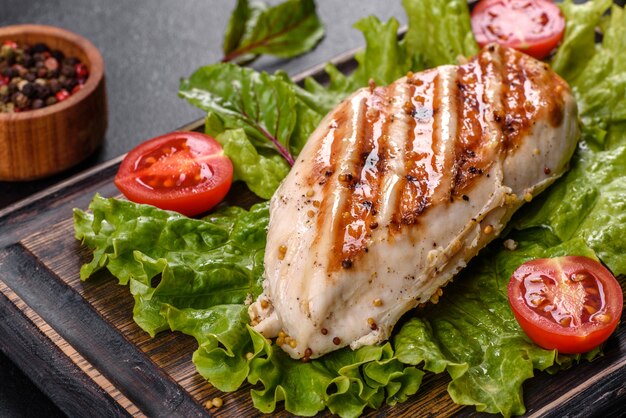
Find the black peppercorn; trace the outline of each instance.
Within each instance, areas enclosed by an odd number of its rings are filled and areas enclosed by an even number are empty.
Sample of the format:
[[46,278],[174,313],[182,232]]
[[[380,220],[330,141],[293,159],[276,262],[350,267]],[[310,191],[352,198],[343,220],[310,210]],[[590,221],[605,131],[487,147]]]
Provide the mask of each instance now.
[[69,78],[74,77],[75,77],[76,74],[74,66],[68,64],[64,64],[61,69],[61,74]]
[[38,94],[37,93],[36,88],[34,84],[30,82],[28,82],[22,86],[21,91],[24,95],[30,99],[31,99]]
[[21,109],[25,108],[29,106],[29,100],[27,96],[20,92],[16,92],[12,97],[12,101],[15,105],[17,107]]
[[52,57],[54,57],[58,62],[62,62],[64,60],[65,56],[63,52],[59,50],[52,50],[50,53]]
[[38,109],[44,107],[44,101],[41,99],[34,99],[32,103],[32,109]]
[[38,53],[49,52],[50,50],[48,46],[46,44],[42,43],[36,43],[38,44],[34,44],[31,48],[31,51],[34,53]]

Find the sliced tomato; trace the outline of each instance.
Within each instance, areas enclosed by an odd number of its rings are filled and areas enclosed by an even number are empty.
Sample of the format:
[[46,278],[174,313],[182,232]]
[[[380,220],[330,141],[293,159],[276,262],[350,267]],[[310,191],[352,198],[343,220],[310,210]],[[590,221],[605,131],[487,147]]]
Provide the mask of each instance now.
[[623,295],[621,287],[611,272],[598,262],[586,257],[568,256],[549,259],[537,259],[523,264],[513,273],[508,286],[509,303],[518,322],[527,335],[538,345],[547,349],[556,349],[563,353],[584,353],[603,343],[614,331],[620,319],[623,306]]
[[209,136],[194,132],[173,132],[144,142],[129,152],[122,162],[115,179],[116,186],[128,199],[137,203],[149,204],[163,209],[176,211],[187,216],[193,216],[207,211],[219,203],[226,195],[232,182],[233,172],[232,162],[224,154],[222,148],[216,140]]
[[477,42],[482,47],[490,43],[497,43],[517,49],[539,59],[546,57],[562,40],[565,28],[565,19],[558,6],[549,0],[481,0],[472,11],[471,18],[472,29]]

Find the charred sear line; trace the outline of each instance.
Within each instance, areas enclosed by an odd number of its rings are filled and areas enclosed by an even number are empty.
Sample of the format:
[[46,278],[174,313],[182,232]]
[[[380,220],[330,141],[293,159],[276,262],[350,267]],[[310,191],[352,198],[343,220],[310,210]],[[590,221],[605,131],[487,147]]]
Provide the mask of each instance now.
[[367,240],[372,234],[369,226],[374,204],[372,200],[372,176],[367,169],[371,158],[378,158],[372,155],[375,145],[375,128],[378,122],[386,117],[379,107],[381,102],[379,95],[385,90],[376,89],[368,98],[362,101],[359,107],[358,123],[354,135],[355,141],[353,155],[346,155],[345,158],[349,159],[351,168],[349,172],[338,174],[338,179],[341,187],[345,187],[347,195],[340,210],[341,218],[334,240],[337,251],[333,252],[339,256],[334,264],[336,268],[346,268],[346,260],[350,260],[350,268],[367,246]]
[[[352,118],[352,112],[348,101],[344,101],[336,112],[338,120],[334,121],[329,129],[333,136],[330,148],[330,155],[327,165],[316,165],[312,171],[312,183],[310,177],[309,184],[313,184],[317,182],[322,188],[320,195],[321,199],[319,208],[319,212],[316,218],[316,231],[318,231],[313,242],[313,246],[317,245],[322,235],[323,227],[326,223],[328,218],[332,216],[328,196],[330,196],[330,188],[333,183],[331,180],[336,171],[337,165],[345,139],[348,135],[348,131],[351,125],[346,122]],[[325,151],[319,148],[315,154],[317,158]]]
[[452,172],[452,182],[450,192],[451,200],[469,186],[483,171],[488,163],[477,158],[477,154],[485,143],[483,128],[485,121],[484,109],[488,107],[485,103],[486,95],[483,91],[485,86],[486,62],[478,58],[469,63],[459,67],[457,74],[455,97],[457,102],[457,136],[455,144],[455,159]]
[[503,135],[503,141],[502,145],[503,151],[513,149],[519,145],[518,142],[530,125],[530,119],[526,110],[528,106],[526,103],[525,84],[528,79],[524,65],[520,61],[523,56],[519,53],[502,48],[501,53],[503,57],[502,74],[503,85],[502,92],[502,101],[505,115],[504,119],[500,124]]

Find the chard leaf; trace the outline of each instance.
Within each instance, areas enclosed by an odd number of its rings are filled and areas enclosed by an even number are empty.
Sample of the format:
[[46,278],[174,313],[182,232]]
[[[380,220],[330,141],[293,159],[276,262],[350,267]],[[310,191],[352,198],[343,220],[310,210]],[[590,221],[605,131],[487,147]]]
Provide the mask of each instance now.
[[312,49],[324,37],[324,29],[315,10],[315,4],[313,0],[289,0],[272,7],[267,7],[265,3],[245,0],[238,0],[237,4],[230,19],[224,43],[224,55],[223,62],[236,62],[240,63],[252,60],[261,54],[268,54],[284,58],[290,58],[304,53]]
[[250,190],[258,196],[264,199],[270,199],[276,189],[289,171],[289,166],[281,156],[275,153],[258,150],[254,147],[243,129],[232,129],[219,134],[216,138],[224,148],[224,153],[231,159],[234,169],[235,179],[244,181]]
[[[237,49],[246,33],[255,25],[258,20],[259,15],[267,9],[267,5],[263,2],[259,1],[237,0],[237,4],[230,17],[223,44],[223,51],[226,56]],[[251,53],[247,54],[237,56],[237,62],[242,62],[249,61],[255,58],[255,55]]]
[[233,129],[242,128],[256,147],[277,151],[292,166],[293,159],[290,141],[297,119],[293,110],[296,105],[297,100],[293,87],[281,77],[272,76],[264,72],[260,73],[231,64],[215,64],[198,69],[190,78],[182,80],[179,89],[179,95],[194,105],[208,112],[213,112],[220,120],[224,129]]

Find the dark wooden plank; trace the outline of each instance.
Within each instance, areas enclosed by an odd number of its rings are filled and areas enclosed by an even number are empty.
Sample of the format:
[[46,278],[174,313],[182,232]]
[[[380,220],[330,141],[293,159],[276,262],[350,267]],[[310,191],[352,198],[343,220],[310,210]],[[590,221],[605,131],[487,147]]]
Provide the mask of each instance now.
[[[148,416],[163,417],[180,417],[207,416],[206,412],[182,387],[172,380],[125,338],[108,324],[108,322],[92,309],[84,298],[51,273],[48,267],[17,243],[0,251],[0,278],[51,326],[117,387]],[[90,404],[83,404],[83,411],[90,410]]]
[[79,369],[72,360],[37,328],[4,294],[0,294],[0,350],[10,357],[17,366],[21,368],[40,390],[47,394],[62,411],[70,416],[79,416],[84,415],[85,411],[91,411],[92,417],[123,417],[130,416],[127,411],[123,408]]

